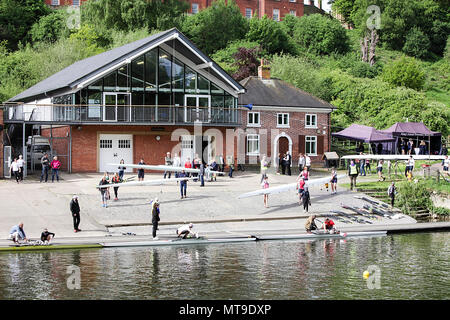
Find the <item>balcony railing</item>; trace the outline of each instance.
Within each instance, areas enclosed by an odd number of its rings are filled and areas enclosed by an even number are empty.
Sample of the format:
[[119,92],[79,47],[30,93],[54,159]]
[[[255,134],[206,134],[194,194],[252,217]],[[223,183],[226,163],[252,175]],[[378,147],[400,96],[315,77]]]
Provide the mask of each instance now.
[[237,108],[215,107],[177,106],[141,106],[119,106],[85,105],[46,105],[42,104],[36,105],[32,104],[18,105],[4,104],[4,119],[5,123],[17,121],[33,122],[72,123],[133,123],[150,124],[154,123],[165,124],[197,124],[195,123],[230,125],[236,125],[240,124],[240,114]]

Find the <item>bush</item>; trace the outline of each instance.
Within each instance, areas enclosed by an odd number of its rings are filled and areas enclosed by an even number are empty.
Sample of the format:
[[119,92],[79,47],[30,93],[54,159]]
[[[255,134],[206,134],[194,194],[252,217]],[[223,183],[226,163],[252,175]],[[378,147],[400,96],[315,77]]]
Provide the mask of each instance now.
[[68,29],[66,21],[67,21],[68,15],[65,11],[58,10],[48,15],[41,17],[39,21],[33,25],[30,31],[31,38],[33,42],[38,42],[42,41],[47,42],[53,42],[57,41],[61,37],[66,37],[70,35],[70,30]]
[[238,65],[235,65],[235,61],[234,54],[241,48],[251,49],[260,48],[259,43],[245,40],[240,40],[229,43],[227,47],[223,49],[217,51],[210,57],[218,64],[230,75],[236,73],[238,69]]
[[387,64],[384,68],[382,75],[382,79],[387,82],[395,86],[403,86],[417,90],[421,90],[425,82],[425,73],[414,58],[404,56],[399,59]]
[[406,37],[406,40],[402,50],[406,54],[417,58],[424,59],[429,57],[430,41],[427,35],[423,33],[420,29],[415,27],[410,30]]
[[278,22],[274,21],[265,15],[260,19],[255,17],[250,20],[249,29],[246,37],[249,41],[258,42],[265,53],[272,54],[284,52],[287,53],[292,52],[292,47],[285,31]]
[[294,40],[298,45],[307,49],[317,54],[346,53],[349,49],[349,40],[346,31],[337,20],[326,17],[319,14],[315,14],[301,17],[295,26],[294,35]]
[[419,208],[425,208],[429,209],[433,207],[433,203],[430,197],[431,193],[421,181],[417,183],[411,182],[404,182],[398,185],[398,195],[396,201],[396,205],[401,209],[404,214],[411,215],[411,211],[415,211]]

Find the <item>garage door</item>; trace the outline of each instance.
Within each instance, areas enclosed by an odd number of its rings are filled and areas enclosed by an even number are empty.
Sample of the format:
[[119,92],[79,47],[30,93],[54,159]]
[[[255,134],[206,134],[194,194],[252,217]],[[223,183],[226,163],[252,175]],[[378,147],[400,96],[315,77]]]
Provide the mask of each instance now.
[[[116,166],[106,165],[109,163],[120,163],[120,160],[123,159],[125,163],[133,163],[133,135],[113,134],[101,134],[99,138],[99,171],[102,172],[106,171],[111,172],[118,172],[118,167]],[[128,168],[124,171],[128,172],[132,172],[134,169]]]

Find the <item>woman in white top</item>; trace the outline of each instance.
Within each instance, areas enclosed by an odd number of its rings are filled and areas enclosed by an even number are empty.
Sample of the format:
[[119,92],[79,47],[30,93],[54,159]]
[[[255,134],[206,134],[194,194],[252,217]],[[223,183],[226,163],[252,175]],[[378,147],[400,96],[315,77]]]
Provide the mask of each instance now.
[[310,171],[311,163],[311,158],[307,155],[306,154],[305,161],[305,165],[308,170],[309,171]]
[[23,181],[24,164],[23,156],[21,155],[19,155],[19,159],[17,160],[17,164],[19,168],[19,177],[20,181]]
[[13,162],[11,164],[11,175],[14,175],[15,178],[17,183],[19,183],[19,166],[17,162],[17,158],[15,158]]
[[382,176],[383,162],[383,160],[381,160],[378,162],[377,171],[379,177],[379,181],[384,181],[385,179],[386,178]]

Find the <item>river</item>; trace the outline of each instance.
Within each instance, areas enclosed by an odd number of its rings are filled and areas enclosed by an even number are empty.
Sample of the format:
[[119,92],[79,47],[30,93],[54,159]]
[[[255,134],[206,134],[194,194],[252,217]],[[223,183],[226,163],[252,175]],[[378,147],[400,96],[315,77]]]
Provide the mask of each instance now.
[[[158,247],[114,248],[100,249],[66,250],[40,252],[0,253],[0,299],[268,299],[292,300],[297,299],[449,299],[450,285],[450,232],[434,232],[383,236],[379,237],[351,238],[347,240],[293,241],[268,241],[245,243]],[[363,272],[369,269],[372,273],[368,280],[363,279]]]

